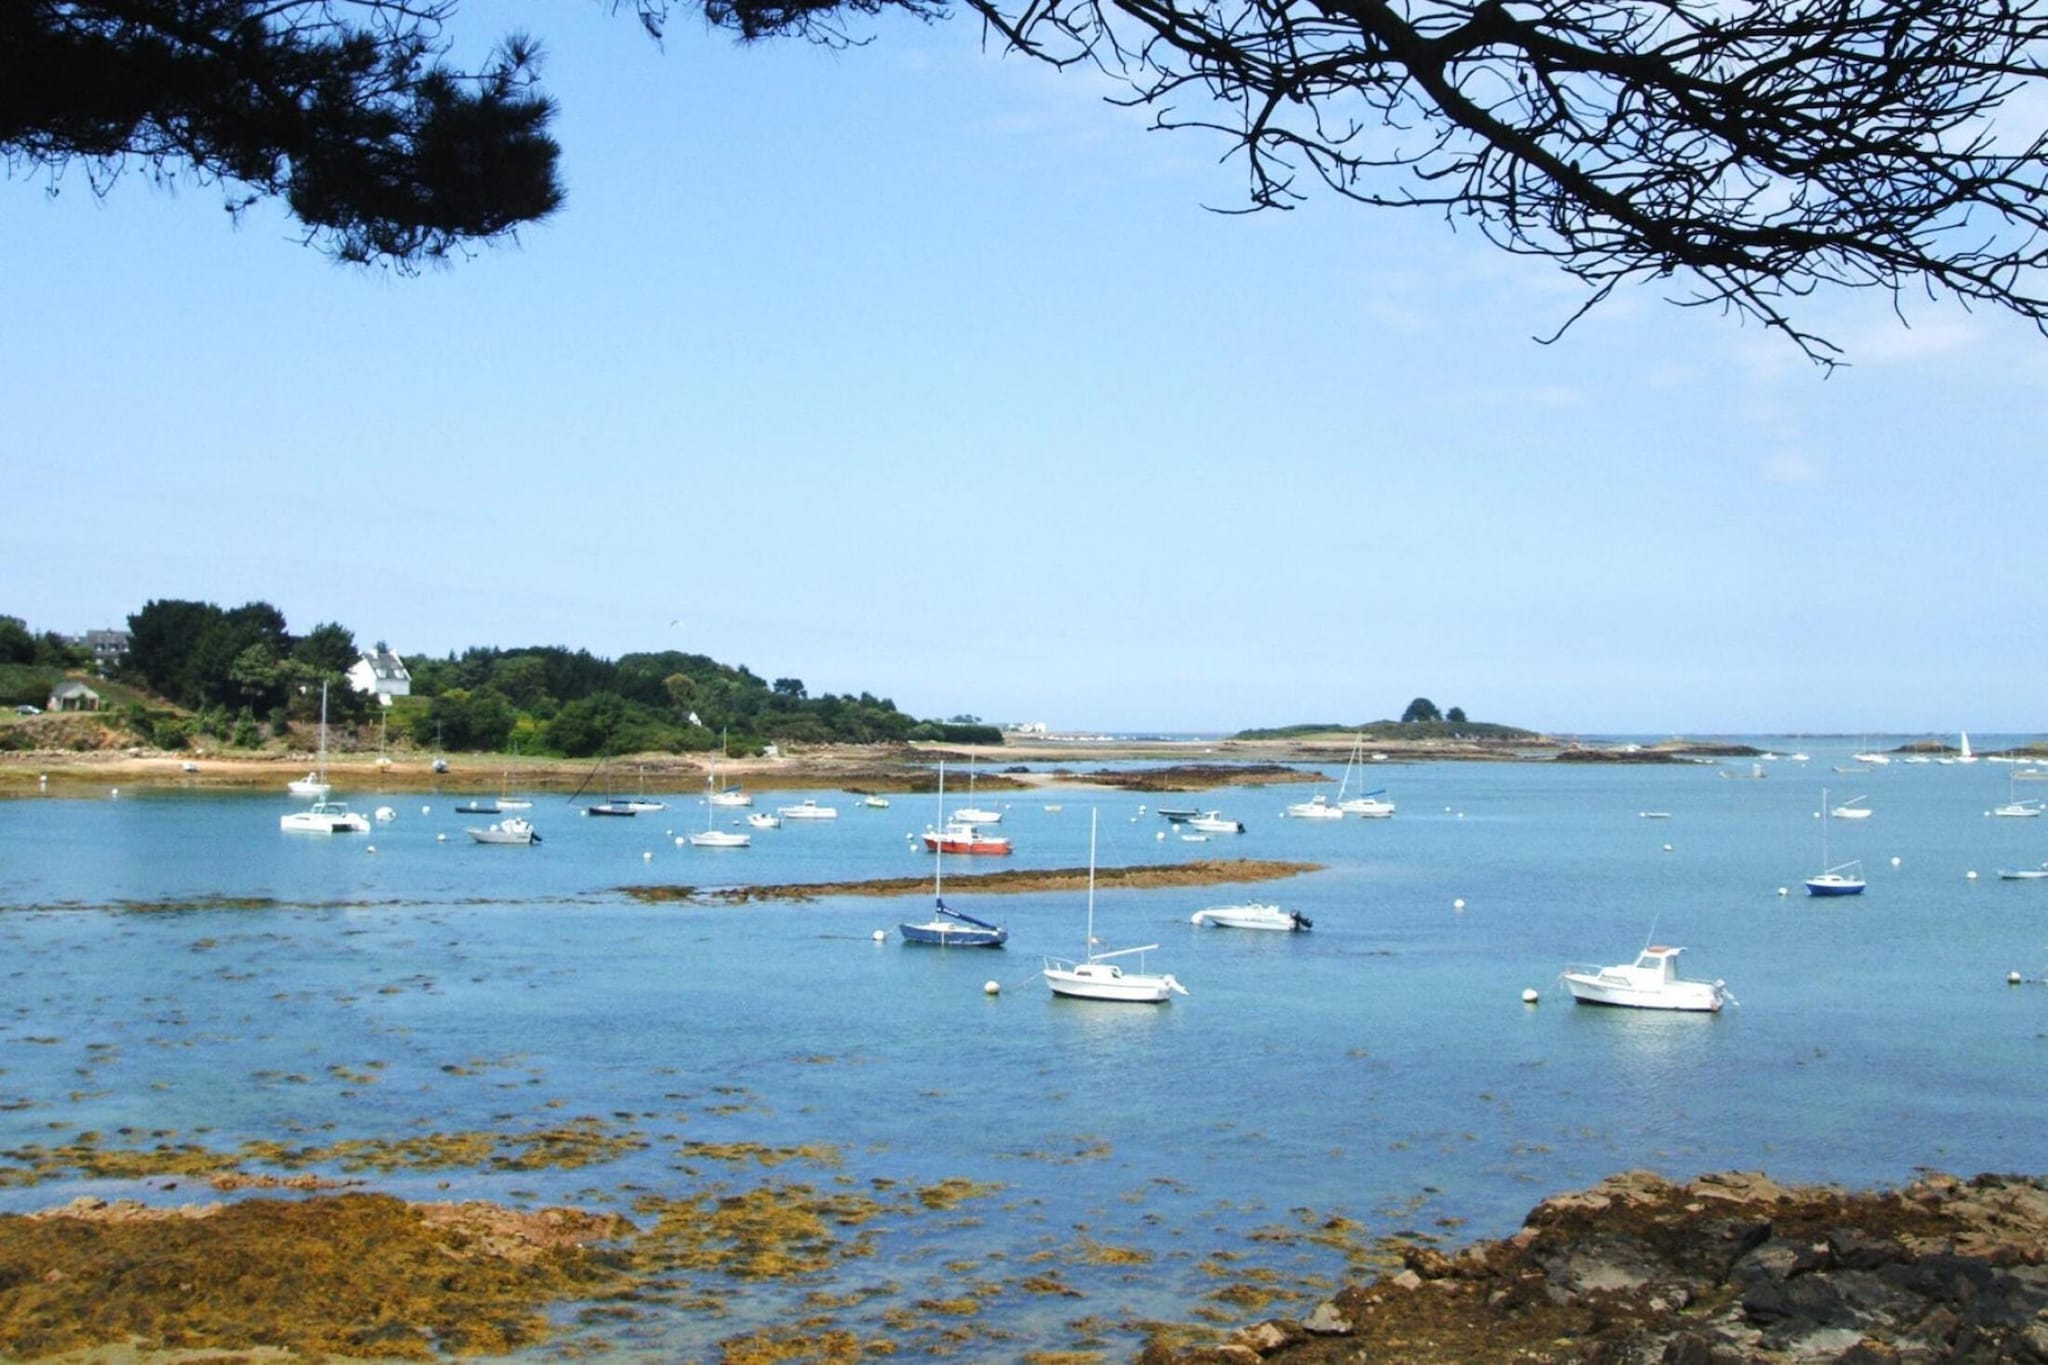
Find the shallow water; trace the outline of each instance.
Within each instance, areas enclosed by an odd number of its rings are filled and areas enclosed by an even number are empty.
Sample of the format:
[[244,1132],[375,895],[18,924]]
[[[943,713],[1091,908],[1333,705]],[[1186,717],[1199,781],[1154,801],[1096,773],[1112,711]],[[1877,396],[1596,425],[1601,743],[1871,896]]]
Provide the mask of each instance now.
[[[908,836],[933,818],[928,796],[870,811],[839,792],[762,795],[770,807],[816,794],[840,819],[758,832],[745,852],[676,847],[707,815],[699,800],[628,820],[587,819],[555,795],[526,812],[546,838],[536,849],[475,847],[448,797],[352,795],[399,814],[366,837],[280,834],[287,798],[168,790],[0,803],[0,1150],[97,1135],[109,1145],[387,1139],[475,1130],[526,1132],[587,1115],[647,1146],[585,1170],[404,1172],[373,1183],[411,1197],[606,1204],[784,1179],[862,1191],[962,1177],[1002,1187],[957,1209],[880,1218],[870,1253],[795,1284],[718,1281],[722,1315],[655,1302],[601,1331],[618,1355],[716,1359],[718,1339],[788,1314],[805,1293],[880,1289],[835,1318],[865,1335],[964,1334],[970,1357],[1092,1347],[1127,1354],[1137,1318],[1188,1319],[1223,1284],[1211,1255],[1230,1252],[1232,1276],[1269,1266],[1307,1302],[1344,1275],[1346,1248],[1302,1235],[1343,1214],[1376,1236],[1414,1230],[1459,1240],[1508,1232],[1541,1195],[1641,1165],[1674,1175],[1758,1167],[1781,1179],[1890,1184],[1927,1165],[1963,1172],[2037,1169],[2048,1101],[2034,1081],[2048,1052],[2048,988],[2004,983],[2048,968],[2048,883],[1998,881],[1994,869],[2048,859],[2048,821],[1988,818],[2009,791],[2006,765],[1909,766],[1835,775],[1852,745],[1799,740],[1811,763],[1772,762],[1765,781],[1725,780],[1708,766],[1377,765],[1369,777],[1401,805],[1393,821],[1301,822],[1277,818],[1306,788],[1229,789],[1195,798],[1247,822],[1247,834],[1184,842],[1129,794],[1072,789],[1004,795],[1014,858],[946,860],[948,901],[1011,929],[1003,953],[905,948],[892,931],[930,900],[835,898],[811,904],[640,905],[617,888],[657,882],[702,886],[929,874],[931,861]],[[1084,866],[1091,808],[1101,820],[1096,933],[1112,947],[1147,942],[1193,994],[1158,1009],[1052,1000],[1038,979],[1039,954],[1082,950],[1083,896],[977,896],[969,877],[985,866]],[[1566,961],[1624,962],[1649,938],[1685,946],[1684,974],[1724,978],[1741,1005],[1716,1018],[1573,1008],[1555,980]],[[1233,855],[1316,860],[1326,871],[1263,887],[1141,893],[1118,885],[1116,866]],[[1872,885],[1861,899],[1816,903],[1799,892],[1820,863],[1820,788],[1868,797],[1873,819],[1829,826],[1833,859],[1862,858]],[[1270,935],[1190,927],[1190,911],[1248,894],[1310,915],[1312,934]],[[83,1192],[170,1202],[215,1196],[187,1180],[0,1188],[0,1208],[44,1208]],[[835,1147],[840,1165],[761,1168],[706,1159],[684,1143]],[[983,1308],[960,1322],[908,1327],[884,1313],[974,1288]],[[1051,1268],[1083,1298],[1033,1292],[1024,1281]]]

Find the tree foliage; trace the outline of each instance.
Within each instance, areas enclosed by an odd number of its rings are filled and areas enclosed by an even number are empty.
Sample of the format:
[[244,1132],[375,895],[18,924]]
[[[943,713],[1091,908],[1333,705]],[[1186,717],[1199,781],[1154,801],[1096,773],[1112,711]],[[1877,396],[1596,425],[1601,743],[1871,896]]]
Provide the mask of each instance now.
[[1012,49],[1062,66],[1089,65],[1121,81],[1161,128],[1204,128],[1227,138],[1246,177],[1251,207],[1291,207],[1317,185],[1373,208],[1419,208],[1468,222],[1506,251],[1549,258],[1590,287],[1581,314],[1625,283],[1678,281],[1680,302],[1720,306],[1773,327],[1822,362],[1837,349],[1793,320],[1789,305],[1822,285],[1935,291],[2011,309],[2044,329],[2048,301],[2039,271],[2048,247],[2048,143],[2038,122],[2048,11],[2038,1],[1992,5],[1853,0],[1634,0],[1440,0],[1426,4],[1336,0],[1306,6],[1243,0],[964,0]]
[[[1432,0],[1318,0],[649,0],[612,0],[658,37],[677,10],[750,40],[787,36],[852,46],[855,20],[893,10],[929,20],[964,8],[1005,50],[1106,74],[1161,127],[1219,135],[1244,178],[1246,209],[1290,209],[1320,189],[1370,207],[1439,213],[1510,252],[1548,258],[1587,287],[1565,325],[1627,284],[1673,288],[1676,302],[1720,307],[1766,324],[1827,365],[1838,348],[1792,316],[1801,299],[1825,285],[1938,294],[2008,309],[2047,331],[2048,139],[2038,120],[2048,26],[2043,0],[1998,5],[1857,0]],[[17,0],[0,6],[0,151],[14,170],[61,171],[84,161],[97,189],[132,161],[164,179],[184,169],[232,188],[230,206],[281,196],[315,240],[344,258],[412,265],[546,216],[561,200],[533,44],[516,34],[472,72],[445,66],[455,0]]]
[[133,163],[163,181],[185,172],[224,187],[236,211],[261,198],[282,198],[313,239],[344,260],[411,265],[544,217],[560,203],[556,145],[545,130],[553,109],[535,90],[536,52],[525,37],[511,36],[473,72],[444,64],[454,0],[11,0],[0,7],[0,149],[11,169],[48,171],[53,187],[71,164],[81,162],[96,191]]
[[1402,723],[1435,722],[1442,719],[1437,707],[1427,697],[1416,697],[1407,707],[1400,718]]

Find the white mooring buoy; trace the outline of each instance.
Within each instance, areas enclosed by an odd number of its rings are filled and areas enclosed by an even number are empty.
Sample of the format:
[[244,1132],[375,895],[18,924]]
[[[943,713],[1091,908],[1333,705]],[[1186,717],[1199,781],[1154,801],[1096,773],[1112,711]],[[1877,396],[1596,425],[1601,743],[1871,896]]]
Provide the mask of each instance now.
[[1540,1002],[1540,994],[1535,988],[1524,988],[1521,998],[1524,1004],[1534,1005]]

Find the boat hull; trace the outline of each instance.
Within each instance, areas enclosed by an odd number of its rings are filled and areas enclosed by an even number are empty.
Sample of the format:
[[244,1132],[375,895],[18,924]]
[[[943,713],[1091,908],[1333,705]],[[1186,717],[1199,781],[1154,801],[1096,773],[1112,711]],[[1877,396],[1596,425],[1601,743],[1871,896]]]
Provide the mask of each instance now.
[[371,827],[367,818],[355,813],[332,815],[305,812],[294,812],[279,818],[281,831],[322,834],[367,833]]
[[899,932],[906,943],[926,946],[971,948],[1000,948],[1006,943],[1007,931],[1000,928],[991,929],[951,921],[935,920],[922,923],[899,923]]
[[1260,931],[1283,932],[1302,932],[1313,926],[1304,916],[1283,910],[1276,906],[1256,903],[1236,906],[1213,907],[1195,912],[1189,917],[1192,924]]
[[1165,1003],[1181,989],[1171,976],[1142,973],[1126,973],[1113,965],[1085,962],[1076,964],[1047,964],[1043,973],[1048,986],[1055,995],[1068,998],[1120,1003]]
[[1804,884],[1809,895],[1817,897],[1838,897],[1860,895],[1866,888],[1866,883],[1861,880],[1825,875],[1809,879]]
[[1678,982],[1646,989],[1626,982],[1606,981],[1599,974],[1566,972],[1563,978],[1576,1003],[1601,1006],[1687,1012],[1718,1012],[1722,1007],[1722,998],[1714,986],[1705,982]]
[[750,835],[720,831],[708,831],[694,834],[687,837],[688,844],[693,847],[708,848],[750,848]]
[[481,828],[469,828],[465,831],[477,844],[509,846],[527,846],[540,842],[540,836],[524,820],[511,820]]
[[1012,851],[1011,842],[1005,838],[986,836],[961,836],[927,833],[921,837],[928,851],[956,854],[991,856],[1009,855]]

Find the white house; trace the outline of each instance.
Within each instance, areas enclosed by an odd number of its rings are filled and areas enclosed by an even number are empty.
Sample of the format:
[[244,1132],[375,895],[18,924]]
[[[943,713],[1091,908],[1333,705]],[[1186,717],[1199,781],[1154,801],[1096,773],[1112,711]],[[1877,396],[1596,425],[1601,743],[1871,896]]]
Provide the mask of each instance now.
[[353,690],[361,693],[375,695],[380,705],[389,706],[393,698],[410,695],[410,676],[402,661],[396,653],[380,646],[377,650],[367,652],[348,670],[347,679]]

